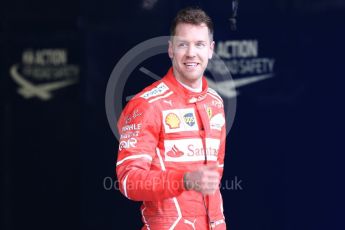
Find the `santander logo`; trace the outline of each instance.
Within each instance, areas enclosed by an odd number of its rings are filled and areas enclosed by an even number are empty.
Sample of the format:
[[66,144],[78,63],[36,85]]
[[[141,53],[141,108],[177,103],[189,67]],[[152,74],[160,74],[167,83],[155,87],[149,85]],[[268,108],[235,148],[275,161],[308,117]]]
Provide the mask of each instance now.
[[165,161],[176,162],[186,162],[201,161],[205,160],[205,155],[207,155],[207,160],[213,161],[217,161],[220,142],[218,139],[206,138],[205,142],[206,145],[204,146],[201,138],[197,138],[193,139],[171,140],[164,140],[165,152]]
[[184,155],[184,153],[177,148],[176,145],[174,145],[171,150],[167,152],[167,155],[170,157],[179,157]]
[[218,156],[218,148],[209,147],[205,149],[202,147],[197,147],[192,144],[190,144],[189,146],[188,144],[188,149],[187,156],[205,156],[205,151],[207,156]]

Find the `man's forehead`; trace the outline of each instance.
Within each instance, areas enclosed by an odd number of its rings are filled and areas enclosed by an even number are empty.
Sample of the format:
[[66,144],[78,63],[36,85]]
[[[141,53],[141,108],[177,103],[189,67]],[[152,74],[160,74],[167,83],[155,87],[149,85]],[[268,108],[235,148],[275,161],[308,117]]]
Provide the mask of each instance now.
[[209,42],[209,38],[201,39],[199,37],[196,39],[194,39],[192,40],[186,37],[177,36],[173,36],[173,40],[176,42]]
[[183,27],[189,27],[191,29],[195,28],[196,29],[207,30],[208,33],[209,31],[209,29],[205,23],[196,24],[188,23],[181,22],[177,24],[175,29],[175,33],[177,33],[177,31]]
[[210,33],[209,29],[205,23],[198,24],[198,25],[187,23],[179,23],[176,27],[174,36],[172,36],[174,41],[185,41],[196,40],[206,42],[208,42],[213,39],[211,38],[212,36]]
[[190,37],[184,36],[176,36],[176,35],[171,37],[171,40],[175,42],[184,42],[188,43],[190,42],[201,43],[199,42],[203,43],[207,43],[211,41],[210,36],[208,35],[204,37],[198,36],[192,37],[194,36],[188,36]]

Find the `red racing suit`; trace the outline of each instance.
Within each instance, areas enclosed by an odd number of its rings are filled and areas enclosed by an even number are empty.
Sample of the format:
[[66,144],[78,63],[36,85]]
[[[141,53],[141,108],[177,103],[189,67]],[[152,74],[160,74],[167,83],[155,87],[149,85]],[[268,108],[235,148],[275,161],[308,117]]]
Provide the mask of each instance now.
[[173,75],[172,67],[165,77],[149,86],[133,98],[126,106],[118,122],[118,129],[121,136],[119,142],[119,150],[116,168],[120,191],[129,199],[137,201],[143,201],[141,208],[142,218],[144,225],[142,229],[203,229],[226,229],[222,198],[219,188],[213,195],[204,196],[200,193],[193,191],[187,191],[184,186],[183,177],[186,172],[195,170],[204,165],[217,165],[221,177],[222,176],[224,162],[226,129],[223,102],[220,96],[213,90],[209,88],[205,77],[202,78],[202,93],[196,93],[189,91],[178,82]]

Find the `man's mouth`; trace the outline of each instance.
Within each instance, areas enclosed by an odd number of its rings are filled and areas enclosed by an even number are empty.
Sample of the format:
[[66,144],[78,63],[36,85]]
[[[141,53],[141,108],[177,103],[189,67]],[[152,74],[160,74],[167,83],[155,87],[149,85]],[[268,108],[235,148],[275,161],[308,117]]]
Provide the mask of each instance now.
[[199,64],[200,63],[194,62],[185,62],[184,64],[187,68],[188,69],[192,69],[196,68]]

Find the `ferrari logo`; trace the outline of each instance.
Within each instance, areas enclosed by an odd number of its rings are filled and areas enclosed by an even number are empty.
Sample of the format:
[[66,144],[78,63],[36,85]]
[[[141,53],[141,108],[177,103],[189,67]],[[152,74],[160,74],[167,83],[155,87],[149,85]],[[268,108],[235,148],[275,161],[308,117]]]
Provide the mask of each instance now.
[[206,112],[207,110],[207,114],[209,118],[209,120],[212,116],[212,109],[209,107],[207,107]]

